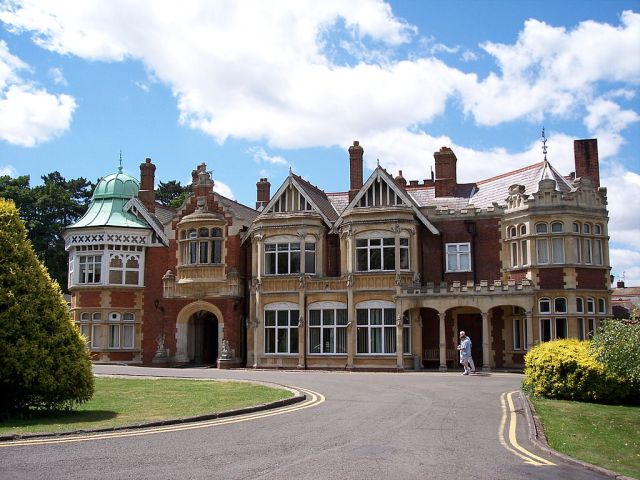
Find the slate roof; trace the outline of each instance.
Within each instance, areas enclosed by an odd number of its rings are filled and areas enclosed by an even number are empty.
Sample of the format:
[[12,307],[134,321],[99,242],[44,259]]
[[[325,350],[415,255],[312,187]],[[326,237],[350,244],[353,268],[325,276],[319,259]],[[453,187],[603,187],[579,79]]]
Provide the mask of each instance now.
[[224,208],[229,210],[236,219],[243,220],[248,224],[249,224],[255,220],[259,213],[255,210],[237,202],[236,201],[223,196],[216,192],[214,193],[218,201]]
[[326,193],[296,174],[291,173],[292,177],[296,180],[302,189],[304,194],[306,194],[313,203],[315,203],[324,215],[330,222],[334,222],[339,216],[337,211],[333,206]]
[[340,215],[345,210],[349,203],[349,196],[348,192],[336,192],[334,193],[326,193],[327,197],[335,211]]

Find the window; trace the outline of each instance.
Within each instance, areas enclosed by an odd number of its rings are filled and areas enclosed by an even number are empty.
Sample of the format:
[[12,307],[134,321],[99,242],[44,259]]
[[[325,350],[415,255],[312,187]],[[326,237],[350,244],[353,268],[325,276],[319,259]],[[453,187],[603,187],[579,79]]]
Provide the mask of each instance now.
[[520,234],[521,236],[526,235],[527,231],[526,225],[521,225],[519,228]]
[[584,313],[584,302],[582,298],[578,297],[576,299],[576,311],[579,313]]
[[528,241],[526,240],[522,240],[521,243],[521,248],[520,248],[522,260],[522,265],[524,266],[528,265]]
[[554,313],[567,313],[567,303],[566,299],[562,297],[559,297],[554,299]]
[[264,314],[265,342],[265,353],[272,354],[276,353],[287,354],[298,354],[298,335],[299,313],[298,309],[275,309],[273,310],[265,310]]
[[577,318],[578,339],[581,340],[585,340],[586,338],[585,325],[584,318]]
[[470,247],[470,243],[446,243],[447,267],[447,272],[460,272],[471,271]]
[[356,308],[357,320],[357,354],[396,354],[396,329],[395,318],[396,312],[395,308]]
[[600,239],[595,239],[594,242],[593,254],[594,256],[594,263],[597,265],[602,265],[603,263],[603,257],[602,240]]
[[581,263],[581,239],[579,238],[573,238],[572,241],[573,250],[574,262],[577,263]]
[[595,313],[595,303],[593,298],[587,298],[587,312],[590,313]]
[[553,258],[552,259],[554,264],[561,264],[565,262],[564,249],[564,238],[552,238],[552,254]]
[[79,255],[79,277],[78,282],[81,284],[99,284],[101,281],[101,269],[102,255]]
[[512,267],[516,267],[518,264],[518,246],[517,242],[512,242],[511,245],[511,263]]
[[193,228],[181,231],[181,256],[183,265],[208,264],[218,264],[222,263],[222,252],[223,232],[221,228],[208,228],[202,227],[197,230]]
[[597,235],[602,235],[602,226],[600,224],[596,224],[594,227],[594,234]]
[[572,225],[572,231],[575,233],[580,233],[581,230],[580,225],[578,222],[574,222]]
[[549,262],[548,243],[548,239],[543,238],[541,239],[536,239],[536,246],[537,258],[538,264],[548,264]]
[[91,346],[93,349],[97,349],[101,348],[102,344],[101,337],[100,333],[101,327],[100,325],[94,325],[96,324],[92,325],[91,342]]
[[87,324],[84,324],[80,325],[80,331],[81,335],[85,338],[85,342],[87,346],[91,346],[91,325]]
[[548,233],[548,225],[544,223],[539,223],[535,225],[536,233],[539,234],[543,234]]
[[555,318],[555,338],[558,339],[566,339],[567,337],[567,319],[565,318]]
[[399,238],[400,268],[402,270],[409,270],[409,238]]
[[357,271],[368,271],[381,270],[386,271],[395,270],[395,238],[365,238],[356,240],[356,249]]
[[561,233],[564,231],[563,224],[560,222],[555,222],[551,224],[551,232],[554,233]]
[[123,284],[130,285],[139,285],[140,267],[140,255],[110,254],[109,269],[109,283],[119,285]]
[[594,318],[590,318],[589,320],[588,318],[588,338],[592,338],[597,328],[597,324],[595,319]]
[[[322,308],[323,304],[317,304],[317,306],[311,306],[309,312],[309,354],[347,354],[347,312],[346,305],[341,305],[337,308]],[[330,307],[332,302],[327,302],[325,306]]]
[[305,273],[315,274],[316,270],[315,266],[316,258],[316,244],[312,242],[305,242]]
[[540,342],[552,341],[552,329],[551,318],[541,318],[540,321]]
[[524,350],[526,343],[526,323],[525,319],[516,317],[517,318],[513,318],[513,350]]
[[511,239],[512,238],[516,237],[516,227],[514,226],[512,226],[508,228],[508,235]]
[[592,246],[591,239],[584,239],[584,261],[587,265],[592,263]]
[[598,313],[601,314],[606,314],[606,304],[605,299],[602,298],[598,298],[597,303],[598,301]]
[[135,326],[131,323],[135,321],[135,314],[128,312],[122,314],[119,312],[110,312],[109,316],[108,335],[108,348],[115,349],[129,349],[134,348],[134,338]]
[[541,298],[539,301],[539,313],[543,314],[547,313],[551,313],[551,302],[549,298]]
[[584,224],[583,232],[586,234],[590,234],[591,232],[591,225],[589,224]]
[[[277,243],[265,244],[265,274],[283,275],[300,273],[300,242],[291,242],[289,243]],[[305,273],[315,273],[315,243],[304,243],[305,247]]]

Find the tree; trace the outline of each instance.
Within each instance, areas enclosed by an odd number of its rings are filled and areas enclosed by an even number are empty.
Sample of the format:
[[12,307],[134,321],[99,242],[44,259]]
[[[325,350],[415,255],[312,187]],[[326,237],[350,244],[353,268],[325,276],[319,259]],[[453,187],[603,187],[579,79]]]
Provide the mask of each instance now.
[[182,186],[179,181],[172,180],[165,183],[163,182],[159,182],[156,194],[156,199],[164,205],[176,208],[180,207],[189,192],[189,186]]
[[93,394],[94,386],[90,358],[83,339],[74,325],[58,285],[52,281],[46,269],[36,256],[28,239],[24,224],[13,202],[0,199],[0,391],[0,414],[5,415],[31,408],[70,408],[75,404],[87,401]]
[[67,180],[56,171],[41,177],[44,185],[29,188],[29,176],[23,176],[13,179],[7,176],[0,177],[0,197],[14,200],[26,225],[29,237],[38,256],[43,262],[49,271],[50,275],[60,284],[63,291],[67,291],[67,277],[68,263],[62,236],[63,229],[78,220],[86,211],[92,194],[93,184],[84,178]]

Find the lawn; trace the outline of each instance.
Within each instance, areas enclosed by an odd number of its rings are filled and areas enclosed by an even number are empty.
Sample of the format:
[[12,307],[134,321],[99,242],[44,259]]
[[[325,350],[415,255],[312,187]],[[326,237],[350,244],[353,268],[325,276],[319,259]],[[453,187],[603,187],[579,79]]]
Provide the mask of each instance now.
[[640,406],[621,406],[532,398],[532,402],[543,423],[548,442],[551,447],[569,456],[633,477],[640,478]]
[[0,422],[0,434],[20,434],[40,432],[58,432],[130,425],[139,423],[200,415],[267,403],[294,396],[291,391],[244,382],[167,379],[122,379],[97,377],[94,397],[73,411],[36,412],[29,418],[13,419]]

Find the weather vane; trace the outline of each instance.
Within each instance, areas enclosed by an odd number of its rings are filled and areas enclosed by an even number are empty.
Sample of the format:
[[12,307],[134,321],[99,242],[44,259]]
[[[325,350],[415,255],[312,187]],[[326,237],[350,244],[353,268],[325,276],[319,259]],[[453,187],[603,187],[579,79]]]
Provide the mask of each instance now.
[[122,173],[123,168],[122,165],[122,150],[120,150],[119,157],[119,165],[118,169],[119,173]]
[[548,148],[546,144],[547,143],[547,139],[545,135],[545,129],[543,125],[542,132],[542,149],[544,156],[544,160],[546,163],[547,159],[547,148]]

